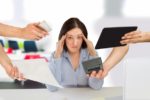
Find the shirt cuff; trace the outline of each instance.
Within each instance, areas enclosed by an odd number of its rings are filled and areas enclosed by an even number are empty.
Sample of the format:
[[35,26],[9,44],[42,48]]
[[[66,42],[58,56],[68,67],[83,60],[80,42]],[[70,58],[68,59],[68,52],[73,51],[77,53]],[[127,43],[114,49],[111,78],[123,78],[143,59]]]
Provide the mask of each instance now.
[[94,89],[97,90],[101,89],[103,85],[104,81],[103,79],[99,79],[90,77],[89,80],[89,86]]

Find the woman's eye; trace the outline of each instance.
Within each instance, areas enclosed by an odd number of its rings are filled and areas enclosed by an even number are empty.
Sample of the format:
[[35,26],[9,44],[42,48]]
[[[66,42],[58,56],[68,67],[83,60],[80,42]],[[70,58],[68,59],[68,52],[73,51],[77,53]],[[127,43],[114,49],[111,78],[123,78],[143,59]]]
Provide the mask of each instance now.
[[78,36],[78,39],[82,39],[82,36]]
[[68,39],[72,39],[72,37],[68,37]]

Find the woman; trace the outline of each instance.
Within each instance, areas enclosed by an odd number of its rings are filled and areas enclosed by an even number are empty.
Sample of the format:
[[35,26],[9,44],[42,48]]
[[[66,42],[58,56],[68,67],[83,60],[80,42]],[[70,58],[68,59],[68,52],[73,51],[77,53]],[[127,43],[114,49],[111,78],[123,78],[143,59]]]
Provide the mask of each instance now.
[[[57,80],[60,84],[61,85],[65,87],[83,87],[88,86],[94,89],[101,89],[103,84],[103,79],[107,74],[110,69],[124,56],[126,51],[127,51],[126,47],[123,48],[123,52],[121,48],[121,53],[119,52],[121,56],[119,56],[119,59],[112,61],[113,57],[114,59],[114,54],[111,54],[109,57],[111,58],[106,60],[106,64],[104,64],[104,70],[100,70],[99,72],[93,71],[92,72],[90,75],[86,75],[82,65],[82,62],[86,60],[92,59],[98,56],[91,41],[90,42],[87,38],[87,34],[88,36],[87,30],[85,26],[79,19],[75,18],[71,18],[67,20],[63,25],[59,35],[59,42],[58,40],[56,51],[53,53],[52,53],[49,64],[50,64],[50,69],[54,75]],[[51,91],[55,91],[59,88],[57,88],[53,86],[47,85],[47,88]],[[118,51],[118,49],[116,47],[117,52],[113,51],[113,53],[117,53]],[[111,64],[113,65],[109,65],[109,63]]]

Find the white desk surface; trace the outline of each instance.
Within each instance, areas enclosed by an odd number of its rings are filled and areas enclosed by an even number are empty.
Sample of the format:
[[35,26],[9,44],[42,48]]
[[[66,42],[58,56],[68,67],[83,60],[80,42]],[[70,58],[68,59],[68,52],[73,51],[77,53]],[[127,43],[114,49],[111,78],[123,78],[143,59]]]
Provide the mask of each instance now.
[[46,89],[1,89],[0,92],[0,100],[122,100],[123,90],[121,87],[105,87],[100,90],[94,90],[90,88],[67,88],[61,89],[55,92],[50,92]]

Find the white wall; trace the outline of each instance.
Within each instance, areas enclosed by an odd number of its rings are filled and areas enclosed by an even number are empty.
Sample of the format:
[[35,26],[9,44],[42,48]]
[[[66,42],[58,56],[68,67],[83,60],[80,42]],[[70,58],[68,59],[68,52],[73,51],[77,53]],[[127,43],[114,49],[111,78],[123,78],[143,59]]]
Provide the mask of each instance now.
[[150,73],[149,74],[150,66],[150,57],[137,57],[135,58],[129,58],[125,61],[124,66],[125,64],[125,77],[124,77],[126,81],[125,81],[124,85],[125,83],[124,94],[124,100],[150,100],[150,94],[149,96],[150,90],[150,77],[149,79]]

